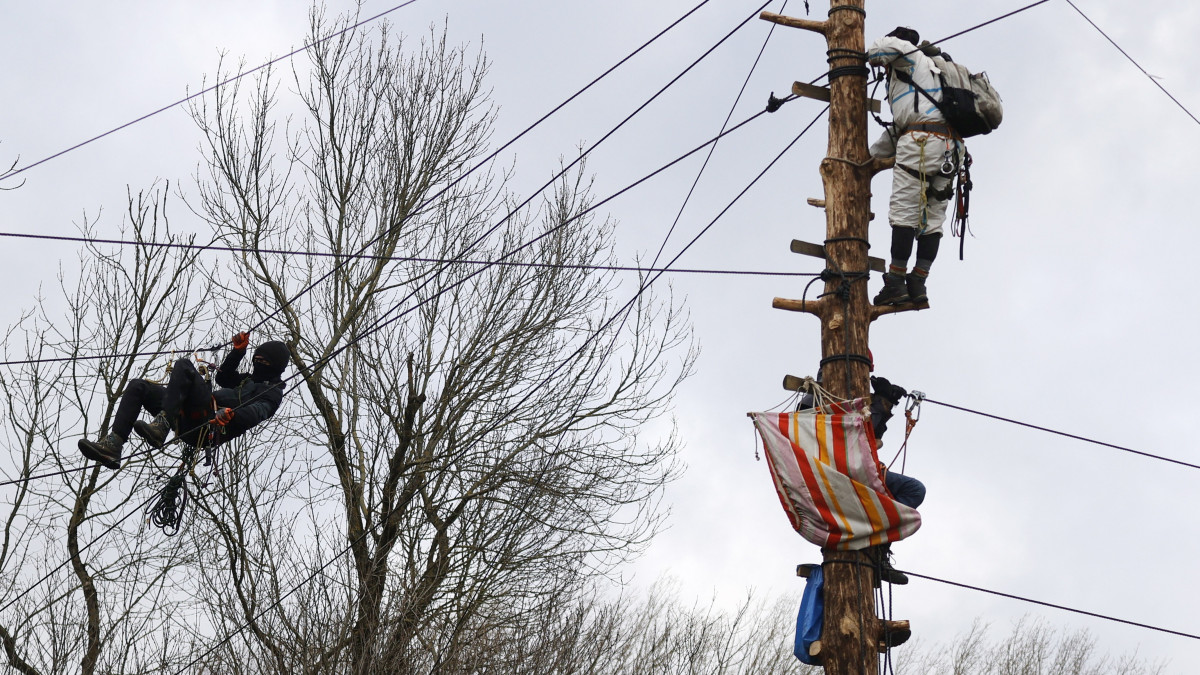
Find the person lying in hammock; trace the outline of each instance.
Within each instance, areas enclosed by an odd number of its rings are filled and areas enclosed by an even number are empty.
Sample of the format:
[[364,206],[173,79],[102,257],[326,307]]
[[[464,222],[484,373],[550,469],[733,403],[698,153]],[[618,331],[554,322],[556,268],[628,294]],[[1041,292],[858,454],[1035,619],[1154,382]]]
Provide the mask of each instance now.
[[[215,392],[189,359],[181,358],[173,364],[166,386],[142,379],[131,379],[121,397],[110,432],[96,441],[80,439],[77,446],[84,456],[114,470],[120,469],[123,448],[132,429],[152,447],[161,449],[173,429],[180,440],[193,446],[221,444],[241,435],[256,425],[272,417],[282,403],[284,386],[280,378],[287,366],[291,353],[287,345],[278,341],[265,342],[254,351],[251,373],[237,372],[249,344],[249,333],[243,332],[233,336],[232,348],[217,371],[216,382],[219,387]],[[155,416],[148,422],[137,419],[143,409]]]
[[[893,415],[892,409],[909,393],[903,388],[882,377],[871,376],[870,380],[873,393],[870,406],[870,418],[876,442],[876,450],[882,447],[882,437],[887,429],[887,423]],[[881,461],[879,467],[882,479],[888,491],[897,502],[916,510],[923,502],[926,495],[926,487],[920,480],[888,469]],[[872,547],[868,550],[878,564],[881,577],[890,583],[901,585],[908,583],[908,576],[894,568],[890,560],[890,543]],[[797,405],[797,410],[813,409],[815,403],[814,395],[807,392]],[[874,371],[873,357],[868,350],[870,371]],[[821,373],[818,368],[817,382],[822,380]]]

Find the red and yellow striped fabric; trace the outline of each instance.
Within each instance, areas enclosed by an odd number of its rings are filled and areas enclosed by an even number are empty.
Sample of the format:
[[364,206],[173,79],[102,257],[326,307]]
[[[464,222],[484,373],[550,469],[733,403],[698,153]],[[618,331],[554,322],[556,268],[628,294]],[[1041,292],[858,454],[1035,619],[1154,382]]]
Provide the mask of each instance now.
[[794,528],[807,540],[824,548],[854,550],[905,539],[920,527],[920,515],[916,510],[896,502],[888,493],[880,477],[875,450],[875,442],[865,399],[837,404],[825,411],[807,410],[790,413],[751,413],[763,443],[769,468],[782,504]]

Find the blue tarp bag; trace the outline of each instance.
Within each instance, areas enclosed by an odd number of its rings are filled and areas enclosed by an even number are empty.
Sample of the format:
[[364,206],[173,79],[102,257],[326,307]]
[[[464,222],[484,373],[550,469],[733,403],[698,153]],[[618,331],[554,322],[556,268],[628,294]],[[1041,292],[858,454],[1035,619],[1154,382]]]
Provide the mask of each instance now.
[[820,639],[823,625],[823,569],[816,565],[809,574],[803,595],[797,620],[794,653],[799,660],[808,665],[820,665],[820,661],[809,656],[809,649],[812,644]]

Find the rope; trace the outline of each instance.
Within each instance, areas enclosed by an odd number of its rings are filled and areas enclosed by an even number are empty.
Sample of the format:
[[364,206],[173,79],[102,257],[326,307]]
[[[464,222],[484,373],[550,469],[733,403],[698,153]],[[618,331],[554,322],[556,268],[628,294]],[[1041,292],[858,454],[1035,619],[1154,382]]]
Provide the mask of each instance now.
[[827,51],[827,62],[832,63],[834,59],[850,58],[866,62],[869,58],[867,52],[857,50],[842,48],[832,48]]
[[831,243],[844,242],[856,242],[861,243],[869,247],[870,243],[868,239],[861,237],[846,236],[842,237],[838,237],[828,238],[824,240],[824,244],[827,245]]
[[819,363],[822,367],[829,363],[837,361],[852,361],[870,365],[871,361],[866,355],[856,354],[837,354],[821,359]]
[[[179,531],[190,496],[186,481],[190,473],[193,477],[197,460],[196,456],[199,450],[204,449],[204,464],[213,468],[211,472],[216,473],[216,450],[213,437],[217,430],[207,423],[201,427],[197,437],[198,446],[182,443],[184,448],[180,466],[145,510],[148,520],[163,531],[166,536],[172,536]],[[203,489],[207,484],[207,480],[198,487]]]
[[[500,260],[488,264],[503,264],[505,258],[513,255],[541,239],[587,215],[683,161],[721,138],[735,132],[764,115],[766,111],[760,111],[729,129],[721,136],[709,140],[589,207],[573,218],[556,226],[547,232],[501,256]],[[472,273],[396,317],[386,321],[381,320],[345,345],[312,364],[313,368],[320,367],[354,344],[445,293],[452,291],[483,271],[482,269]],[[0,362],[0,366],[115,358],[124,358],[140,356],[152,356],[177,353],[178,349],[160,351],[37,359]],[[67,474],[88,469],[91,465],[87,464],[80,467],[3,482],[0,486],[15,484],[43,478]],[[654,271],[659,276],[672,270],[673,261],[665,267]],[[828,108],[828,106],[801,133],[801,137]],[[295,373],[280,382],[286,384],[302,373]],[[812,273],[806,273],[814,278],[809,283],[809,287],[820,276]],[[251,399],[241,405],[247,405],[257,399]]]
[[[1051,0],[1038,0],[1030,4],[997,17],[940,39],[931,43],[933,46],[941,43],[966,34],[1013,16],[1048,2]],[[921,49],[917,48],[901,56],[907,56],[915,53]]]
[[870,71],[865,65],[857,65],[855,66],[842,66],[831,69],[828,73],[828,77],[831,82],[837,78],[849,76],[856,76],[867,77]]
[[859,13],[865,17],[866,13],[865,9],[861,7],[849,5],[836,5],[830,7],[829,14],[830,16],[836,11],[851,11]]

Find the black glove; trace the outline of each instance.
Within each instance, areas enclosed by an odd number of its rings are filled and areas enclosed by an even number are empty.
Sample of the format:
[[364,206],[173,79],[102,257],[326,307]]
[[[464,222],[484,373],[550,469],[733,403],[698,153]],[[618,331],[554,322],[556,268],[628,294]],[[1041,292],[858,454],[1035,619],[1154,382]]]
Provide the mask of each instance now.
[[907,395],[907,391],[903,388],[897,385],[892,384],[886,378],[872,376],[871,379],[872,388],[875,395],[885,398],[894,405],[899,403],[901,398]]

